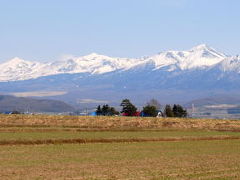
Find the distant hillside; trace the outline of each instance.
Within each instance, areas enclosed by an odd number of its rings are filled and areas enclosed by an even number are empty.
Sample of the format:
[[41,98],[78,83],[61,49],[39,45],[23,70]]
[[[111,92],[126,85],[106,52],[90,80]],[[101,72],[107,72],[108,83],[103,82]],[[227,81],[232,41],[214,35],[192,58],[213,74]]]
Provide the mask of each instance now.
[[240,97],[236,96],[212,96],[214,97],[209,97],[197,99],[189,102],[184,106],[188,107],[192,107],[192,105],[193,103],[195,107],[199,107],[209,105],[227,104],[234,104],[239,105],[240,103]]
[[45,99],[41,100],[29,98],[19,97],[4,95],[0,95],[0,112],[14,111],[14,110],[22,112],[56,112],[54,113],[63,112],[70,112],[74,111],[74,108],[64,102],[55,100],[51,100]]

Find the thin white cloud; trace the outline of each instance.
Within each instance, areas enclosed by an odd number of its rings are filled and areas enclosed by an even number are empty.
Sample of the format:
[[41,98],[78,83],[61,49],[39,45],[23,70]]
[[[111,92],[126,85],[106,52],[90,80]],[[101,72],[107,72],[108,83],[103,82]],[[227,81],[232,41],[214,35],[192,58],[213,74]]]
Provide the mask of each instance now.
[[54,96],[58,96],[63,95],[68,93],[65,91],[33,91],[31,92],[24,92],[10,93],[10,95],[13,95],[19,97],[43,97]]
[[101,104],[108,103],[108,101],[104,100],[88,99],[80,99],[79,98],[78,103],[82,104],[93,103],[100,103]]

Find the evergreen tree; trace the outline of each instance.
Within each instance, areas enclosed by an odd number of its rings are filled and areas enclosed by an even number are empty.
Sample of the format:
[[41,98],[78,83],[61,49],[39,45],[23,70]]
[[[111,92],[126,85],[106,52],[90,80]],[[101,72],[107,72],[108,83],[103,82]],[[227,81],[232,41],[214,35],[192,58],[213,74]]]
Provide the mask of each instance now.
[[183,117],[186,117],[187,115],[187,111],[185,110],[184,109],[181,105],[178,105],[174,104],[173,108],[172,112],[173,110],[174,117],[181,117],[179,118]]
[[98,115],[102,115],[102,109],[100,105],[97,107],[96,114]]
[[164,115],[167,117],[174,117],[174,114],[170,105],[166,105],[164,111]]
[[122,100],[122,101],[120,105],[122,106],[122,110],[121,113],[125,113],[129,116],[132,116],[136,113],[137,109],[130,101],[129,99],[126,99]]
[[111,107],[107,104],[106,104],[101,107],[100,105],[98,106],[96,111],[97,115],[108,116],[118,115],[119,113],[120,112],[116,111],[114,107]]
[[110,109],[108,104],[104,104],[106,105],[103,105],[102,110],[102,115],[106,116],[107,114],[108,116],[109,110]]
[[112,115],[110,116],[115,115],[119,115],[119,112],[115,110],[115,108],[114,107],[110,107],[109,110],[109,115]]
[[155,106],[148,105],[144,107],[143,106],[143,110],[144,114],[145,114],[150,117],[156,117],[158,113],[158,112]]

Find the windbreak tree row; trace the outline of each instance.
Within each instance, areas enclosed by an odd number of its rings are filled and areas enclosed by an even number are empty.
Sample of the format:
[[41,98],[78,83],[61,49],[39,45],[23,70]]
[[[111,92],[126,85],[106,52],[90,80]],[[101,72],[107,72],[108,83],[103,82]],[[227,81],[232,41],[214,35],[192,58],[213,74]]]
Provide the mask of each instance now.
[[143,108],[142,111],[138,111],[136,106],[134,104],[133,105],[129,99],[123,99],[120,105],[121,107],[121,112],[117,111],[114,107],[109,106],[108,104],[104,104],[103,106],[99,105],[96,110],[96,115],[107,116],[119,115],[126,116],[134,116],[153,117],[178,117],[182,118],[183,117],[187,117],[187,110],[182,107],[181,105],[177,104],[175,104],[172,106],[168,104],[166,105],[162,108],[161,104],[156,100],[154,99],[150,100]]

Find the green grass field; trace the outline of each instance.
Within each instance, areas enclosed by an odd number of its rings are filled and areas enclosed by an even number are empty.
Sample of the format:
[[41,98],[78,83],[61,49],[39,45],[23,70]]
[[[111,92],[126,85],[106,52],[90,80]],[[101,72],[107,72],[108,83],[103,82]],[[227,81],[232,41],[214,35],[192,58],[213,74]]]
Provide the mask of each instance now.
[[[173,127],[152,127],[147,118],[147,127],[130,126],[131,128],[125,126],[125,118],[121,119],[117,119],[117,124],[124,124],[124,126],[115,126],[112,127],[96,128],[93,120],[90,127],[86,127],[85,120],[89,125],[89,120],[83,119],[78,119],[79,125],[75,123],[72,127],[69,121],[67,126],[59,124],[54,120],[54,124],[48,116],[49,125],[36,125],[25,124],[23,117],[20,122],[12,117],[6,117],[11,119],[10,123],[5,120],[1,123],[0,117],[0,179],[95,179],[100,179],[104,180],[111,179],[150,179],[154,180],[163,179],[179,179],[183,180],[190,179],[227,179],[240,179],[240,133],[236,125],[239,122],[233,121],[217,121],[209,120],[211,124],[217,123],[217,127],[222,123],[227,128],[231,127],[231,129],[203,128],[200,120],[191,120],[184,119],[183,122],[189,125],[191,121],[195,124],[199,124],[199,127],[187,128],[177,127],[171,122],[176,121],[181,123],[181,120],[161,119],[163,120],[149,119],[154,123],[163,121],[174,125]],[[84,142],[74,141],[66,142],[73,139],[93,140],[93,142]],[[107,142],[102,141],[94,142],[94,141],[103,139],[114,140]],[[52,140],[53,143],[47,144],[44,140]],[[145,118],[138,120],[144,124]],[[24,146],[24,142],[30,142],[32,143]],[[37,117],[34,115],[34,122],[37,122]],[[30,123],[30,118],[28,115],[27,122]],[[66,140],[55,143],[56,140]],[[140,141],[127,141],[132,139]],[[175,141],[164,141],[171,139]],[[152,141],[157,138],[159,141]],[[41,144],[34,143],[41,141]],[[206,127],[207,120],[204,121]],[[116,121],[111,118],[110,121]],[[107,116],[104,120],[108,120]],[[127,119],[128,123],[131,119]],[[226,137],[230,139],[223,139]]]
[[115,139],[144,138],[170,138],[175,137],[173,138],[194,137],[222,137],[229,136],[240,137],[240,133],[238,132],[221,132],[215,131],[193,130],[154,130],[124,131],[86,131],[88,132],[81,131],[83,132],[75,131],[61,131],[59,130],[55,132],[55,131],[46,132],[42,131],[42,132],[35,131],[32,128],[33,132],[23,132],[19,131],[11,132],[1,132],[1,128],[0,130],[0,141],[5,140],[31,140],[54,139],[79,139],[77,138],[86,139]]

